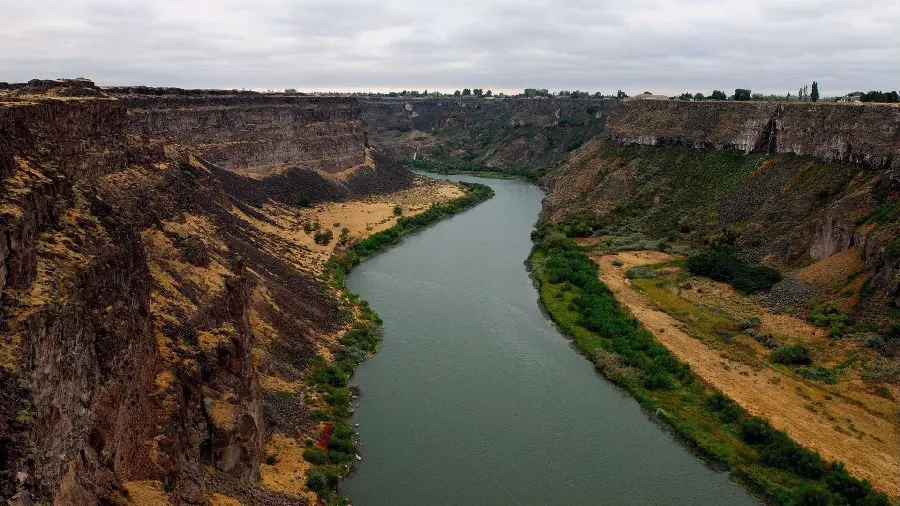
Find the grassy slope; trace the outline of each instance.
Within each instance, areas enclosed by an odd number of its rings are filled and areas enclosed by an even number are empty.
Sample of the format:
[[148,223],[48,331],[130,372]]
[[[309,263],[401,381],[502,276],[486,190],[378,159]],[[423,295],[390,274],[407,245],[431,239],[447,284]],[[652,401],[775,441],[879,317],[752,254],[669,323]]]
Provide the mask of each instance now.
[[464,211],[492,197],[494,193],[490,187],[478,184],[460,183],[466,191],[464,195],[444,204],[436,205],[419,215],[401,218],[395,226],[366,238],[345,252],[336,254],[328,262],[324,276],[329,288],[339,295],[342,305],[353,325],[339,341],[344,348],[335,353],[332,365],[317,357],[310,361],[308,384],[313,385],[313,417],[323,422],[319,445],[307,449],[303,456],[315,466],[307,478],[307,486],[330,504],[347,504],[346,500],[335,492],[340,478],[349,474],[355,453],[355,432],[349,423],[351,394],[347,384],[357,365],[376,351],[382,336],[382,320],[369,308],[368,303],[349,291],[346,286],[346,275],[362,262],[401,242],[404,236],[416,233],[442,220]]
[[[596,267],[574,243],[545,230],[540,244],[530,259],[540,290],[541,298],[551,316],[563,331],[572,337],[579,350],[609,378],[628,391],[646,408],[667,422],[685,439],[716,460],[726,464],[774,501],[781,504],[889,504],[887,498],[872,491],[868,484],[849,477],[840,464],[822,464],[817,455],[799,447],[784,434],[745,413],[734,403],[696,379],[686,366],[680,364],[614,300],[606,287],[596,279]],[[755,426],[763,427],[764,437],[755,439],[747,431]],[[859,490],[862,496],[859,501],[848,488]]]

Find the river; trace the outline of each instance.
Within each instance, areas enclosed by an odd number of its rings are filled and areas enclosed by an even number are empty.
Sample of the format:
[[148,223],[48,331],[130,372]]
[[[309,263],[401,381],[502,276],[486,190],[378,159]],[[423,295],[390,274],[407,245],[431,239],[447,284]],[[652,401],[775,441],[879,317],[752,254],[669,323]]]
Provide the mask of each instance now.
[[377,355],[360,365],[350,383],[361,390],[352,422],[359,424],[361,462],[340,488],[354,506],[507,504],[522,505],[751,505],[759,503],[725,474],[711,469],[648,417],[635,401],[603,378],[569,343],[542,312],[525,264],[531,248],[530,233],[540,211],[542,191],[528,182],[455,176],[451,179],[487,183],[495,189],[495,198],[407,239],[400,245],[362,264],[349,276],[348,287],[362,296],[385,321],[384,343]]

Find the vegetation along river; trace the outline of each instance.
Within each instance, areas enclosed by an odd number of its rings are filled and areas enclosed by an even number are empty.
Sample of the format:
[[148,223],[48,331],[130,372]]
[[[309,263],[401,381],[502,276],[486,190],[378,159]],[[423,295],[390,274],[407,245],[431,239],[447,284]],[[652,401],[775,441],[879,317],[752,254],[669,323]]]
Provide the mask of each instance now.
[[433,227],[359,266],[348,279],[349,288],[363,297],[384,320],[385,332],[382,350],[359,367],[351,383],[361,390],[352,422],[360,425],[362,463],[340,488],[355,506],[456,504],[736,505],[758,504],[748,492],[730,481],[727,473],[714,471],[649,418],[636,402],[609,383],[568,342],[542,312],[524,261],[532,248],[530,233],[540,211],[542,191],[533,185],[517,180],[489,180],[459,176],[451,179],[489,183],[497,193],[493,199]]

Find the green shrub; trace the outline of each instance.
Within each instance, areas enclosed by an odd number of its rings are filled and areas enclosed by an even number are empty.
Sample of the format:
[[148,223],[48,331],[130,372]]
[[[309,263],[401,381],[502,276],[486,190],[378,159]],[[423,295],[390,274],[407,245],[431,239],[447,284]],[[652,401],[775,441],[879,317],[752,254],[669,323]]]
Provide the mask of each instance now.
[[749,329],[754,329],[758,328],[761,324],[761,318],[754,316],[741,319],[737,324],[740,329],[745,331]]
[[742,293],[751,294],[768,290],[776,283],[781,280],[781,274],[775,269],[763,265],[751,266],[738,259],[729,248],[711,250],[689,257],[686,263],[686,267],[691,273],[708,277],[718,281],[729,283]]
[[808,347],[802,344],[794,345],[782,346],[774,350],[771,354],[771,360],[774,362],[789,365],[806,365],[811,364],[812,360],[810,351]]
[[356,447],[353,441],[348,439],[342,439],[336,438],[332,436],[328,443],[329,450],[337,451],[350,454],[354,454],[356,450]]
[[837,325],[845,326],[850,323],[850,319],[848,315],[834,304],[829,303],[813,308],[808,318],[814,325],[825,328],[833,327]]
[[316,447],[311,447],[305,449],[303,453],[303,458],[307,461],[315,465],[324,465],[329,462],[329,458],[328,453],[320,448]]
[[765,443],[769,440],[770,436],[771,428],[768,423],[758,418],[746,418],[741,424],[740,433],[742,439],[749,444],[753,445],[757,445]]
[[306,483],[307,487],[314,492],[320,495],[325,495],[335,488],[336,488],[339,482],[339,478],[338,474],[332,471],[324,470],[318,470],[314,469],[309,474]]
[[314,242],[321,245],[328,245],[332,240],[334,235],[332,230],[327,229],[322,231],[317,232],[314,236]]
[[767,348],[772,350],[776,349],[780,347],[780,343],[772,334],[768,333],[757,333],[755,332],[751,334],[749,332],[746,332],[758,342]]
[[802,367],[797,369],[797,373],[801,376],[807,379],[818,381],[828,384],[837,384],[837,376],[835,371],[822,366],[815,366],[817,367],[810,368]]
[[834,504],[833,495],[828,491],[823,488],[804,485],[796,494],[795,506],[831,506]]
[[402,216],[403,212],[402,205],[398,204],[394,206],[393,210],[393,214],[396,216]]
[[881,359],[866,364],[862,369],[860,375],[863,380],[868,381],[878,381],[895,380],[900,378],[900,365]]
[[350,461],[354,458],[354,454],[341,452],[342,451],[330,451],[328,454],[328,462],[332,464],[339,464]]
[[726,423],[734,422],[740,418],[742,414],[741,408],[732,400],[721,392],[717,391],[707,399],[707,406],[711,411],[718,412],[722,420]]

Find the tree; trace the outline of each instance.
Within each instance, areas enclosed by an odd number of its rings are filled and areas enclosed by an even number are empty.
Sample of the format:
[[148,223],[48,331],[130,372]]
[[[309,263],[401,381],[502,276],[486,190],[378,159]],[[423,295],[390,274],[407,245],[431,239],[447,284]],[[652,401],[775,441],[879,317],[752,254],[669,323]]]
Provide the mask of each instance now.
[[747,89],[739,89],[735,89],[734,100],[739,101],[749,101],[751,98],[751,90]]
[[483,90],[481,89],[474,89],[473,92],[474,96],[479,97],[481,97],[483,94]]
[[701,101],[705,99],[704,95],[698,92],[698,93],[695,94],[693,98],[696,101]]
[[492,92],[491,90],[487,90],[485,93],[485,97],[492,97]]
[[709,98],[712,100],[727,100],[727,96],[724,91],[718,90],[714,90],[710,96]]
[[694,99],[694,96],[688,92],[684,93],[682,93],[679,97],[680,100],[685,100],[689,101]]
[[623,99],[628,98],[628,95],[621,90],[618,90],[616,97],[618,99]]
[[460,90],[456,90],[453,95],[458,97],[462,95],[460,94],[462,94]]
[[524,95],[527,97],[546,97],[550,95],[548,90],[544,89],[526,88],[524,91]]
[[812,88],[810,96],[812,102],[816,102],[819,100],[820,96],[817,82],[813,80],[812,87]]
[[472,92],[471,93],[471,89],[465,88],[464,90],[463,88],[462,95],[465,96],[471,96]]

